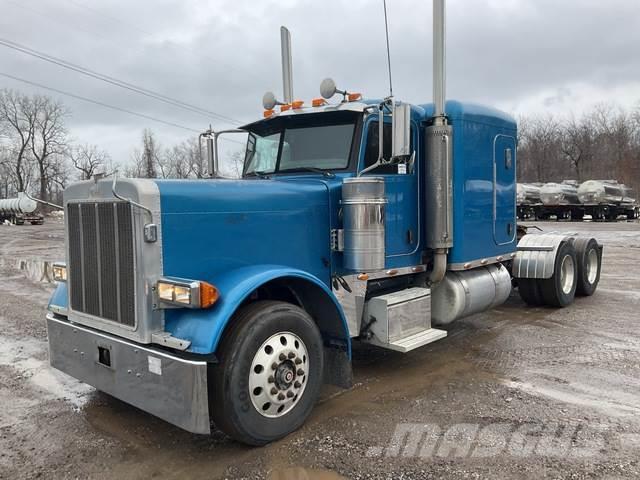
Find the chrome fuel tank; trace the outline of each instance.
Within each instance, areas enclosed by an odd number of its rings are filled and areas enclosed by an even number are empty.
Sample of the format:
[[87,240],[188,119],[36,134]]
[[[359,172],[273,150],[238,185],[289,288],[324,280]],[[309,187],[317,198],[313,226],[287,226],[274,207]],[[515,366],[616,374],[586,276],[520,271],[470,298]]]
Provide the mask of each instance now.
[[505,267],[501,264],[496,264],[465,271],[449,271],[443,280],[432,291],[432,319],[435,324],[447,324],[457,319],[481,312],[500,305],[506,301],[511,291],[511,276]]

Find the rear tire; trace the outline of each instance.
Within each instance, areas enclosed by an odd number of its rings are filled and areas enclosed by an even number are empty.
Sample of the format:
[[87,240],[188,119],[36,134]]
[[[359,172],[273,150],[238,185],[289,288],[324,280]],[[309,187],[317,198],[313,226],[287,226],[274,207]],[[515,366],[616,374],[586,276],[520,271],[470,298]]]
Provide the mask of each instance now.
[[258,301],[242,308],[235,316],[232,328],[223,340],[219,353],[220,363],[212,367],[211,415],[218,428],[237,441],[256,446],[264,445],[285,436],[299,428],[308,417],[318,397],[323,377],[323,342],[318,327],[310,316],[302,309],[292,304],[276,301]]
[[576,295],[583,296],[591,296],[595,291],[599,282],[601,270],[601,250],[595,238],[579,237],[574,242],[574,246],[576,250],[578,271],[578,276],[576,291]]
[[530,306],[539,306],[544,303],[539,288],[538,279],[520,278],[517,279],[518,289],[520,296],[524,302]]
[[571,304],[575,297],[578,275],[576,251],[572,243],[568,242],[563,242],[559,247],[556,254],[554,265],[554,272],[551,278],[545,279],[539,281],[541,297],[546,305],[554,307],[565,307]]

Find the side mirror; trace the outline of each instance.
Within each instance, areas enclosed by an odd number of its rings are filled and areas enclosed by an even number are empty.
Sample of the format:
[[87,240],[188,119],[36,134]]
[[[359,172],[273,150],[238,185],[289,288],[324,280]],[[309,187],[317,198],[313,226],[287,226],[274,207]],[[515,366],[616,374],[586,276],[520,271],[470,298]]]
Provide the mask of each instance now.
[[213,136],[206,136],[207,159],[207,163],[209,171],[209,175],[213,177],[217,176],[217,166],[215,156],[216,158],[215,152]]
[[335,82],[330,78],[325,78],[321,83],[320,88],[320,92],[322,97],[328,100],[335,95],[338,91]]
[[392,115],[392,157],[399,157],[411,155],[410,136],[410,104],[396,104],[394,103]]
[[262,100],[264,109],[267,110],[271,110],[279,103],[276,98],[273,92],[268,91],[264,95]]

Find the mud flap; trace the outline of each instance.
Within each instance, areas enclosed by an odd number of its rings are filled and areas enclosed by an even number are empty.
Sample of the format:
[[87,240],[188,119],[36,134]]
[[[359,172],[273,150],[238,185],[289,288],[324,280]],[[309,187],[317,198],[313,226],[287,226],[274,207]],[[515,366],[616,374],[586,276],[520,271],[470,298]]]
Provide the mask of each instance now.
[[353,374],[351,361],[346,351],[340,348],[324,346],[324,376],[323,381],[325,383],[337,386],[341,388],[350,389],[353,385]]

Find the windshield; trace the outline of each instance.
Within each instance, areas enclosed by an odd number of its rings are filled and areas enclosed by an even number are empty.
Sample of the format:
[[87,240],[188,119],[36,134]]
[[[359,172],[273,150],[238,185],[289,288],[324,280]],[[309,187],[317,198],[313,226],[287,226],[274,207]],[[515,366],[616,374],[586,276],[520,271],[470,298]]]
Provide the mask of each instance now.
[[308,170],[339,170],[348,168],[351,154],[357,116],[351,115],[320,114],[295,117],[281,117],[256,125],[249,135],[245,160],[244,176]]

